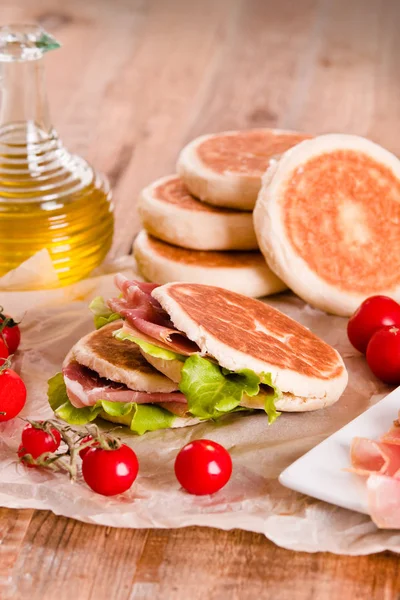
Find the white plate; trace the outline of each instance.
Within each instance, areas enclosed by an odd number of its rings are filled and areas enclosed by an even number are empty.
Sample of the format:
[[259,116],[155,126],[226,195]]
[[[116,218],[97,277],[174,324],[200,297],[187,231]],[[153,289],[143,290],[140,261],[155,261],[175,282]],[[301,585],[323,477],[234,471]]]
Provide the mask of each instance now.
[[279,480],[281,484],[291,489],[341,507],[368,514],[365,478],[344,471],[350,464],[350,447],[353,437],[364,437],[372,439],[379,439],[391,426],[393,421],[397,419],[400,406],[400,386],[386,397],[300,458],[281,473]]

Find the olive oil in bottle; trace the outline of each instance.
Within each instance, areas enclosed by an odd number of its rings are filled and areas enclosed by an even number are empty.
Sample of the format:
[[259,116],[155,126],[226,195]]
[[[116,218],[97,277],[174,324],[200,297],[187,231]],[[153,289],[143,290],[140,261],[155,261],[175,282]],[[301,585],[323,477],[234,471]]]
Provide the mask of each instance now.
[[110,189],[106,180],[81,158],[71,154],[65,149],[50,122],[43,77],[43,56],[46,51],[59,47],[58,43],[41,29],[35,26],[10,26],[0,28],[0,276],[14,268],[41,249],[47,248],[62,285],[72,283],[86,276],[101,263],[110,248],[113,234],[113,208]]

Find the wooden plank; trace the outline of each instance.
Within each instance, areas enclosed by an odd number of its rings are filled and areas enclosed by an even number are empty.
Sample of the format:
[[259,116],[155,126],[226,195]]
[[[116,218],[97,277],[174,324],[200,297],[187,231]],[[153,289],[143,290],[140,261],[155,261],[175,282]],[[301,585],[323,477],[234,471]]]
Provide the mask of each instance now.
[[188,133],[188,139],[205,132],[253,127],[283,127],[284,118],[292,99],[293,81],[310,43],[319,33],[313,33],[321,11],[321,0],[304,0],[297,2],[282,0],[278,3],[250,0],[241,2],[234,16],[234,20],[224,39],[223,60],[220,68],[215,72],[202,105],[198,107],[198,113],[192,127]]
[[393,0],[386,4],[382,3],[382,7],[379,17],[380,26],[379,30],[378,51],[375,57],[375,92],[373,117],[365,134],[386,147],[400,157],[400,137],[398,133],[398,124],[400,120],[400,83],[398,62],[395,58],[400,56],[400,38],[399,34],[400,14],[400,3]]
[[61,600],[75,598],[79,600],[109,598],[128,598],[130,593],[137,563],[140,557],[148,534],[146,530],[137,530],[115,529],[85,524],[66,518],[58,517],[48,511],[36,511],[34,515],[15,565],[9,584],[12,598],[36,600],[56,599]]
[[137,568],[131,597],[146,600],[157,598],[180,600],[204,600],[222,600],[229,598],[236,600],[251,600],[258,597],[267,600],[338,600],[343,598],[376,600],[395,599],[400,589],[400,577],[398,573],[398,558],[390,555],[380,555],[361,557],[341,557],[329,554],[294,553],[273,545],[264,536],[241,531],[224,532],[213,529],[189,528],[171,531],[151,531]]
[[[400,14],[400,5],[394,0],[334,0],[325,0],[321,5],[318,32],[314,37],[311,49],[300,58],[298,71],[295,75],[291,96],[292,100],[282,121],[283,125],[293,129],[299,127],[316,133],[335,132],[353,133],[364,136],[369,136],[394,151],[400,151],[400,143],[393,127],[399,118],[399,107],[395,100],[399,84],[394,58],[400,49],[400,40],[396,32]],[[381,118],[385,113],[384,128]],[[386,126],[391,121],[391,130]]]
[[18,555],[23,544],[24,538],[29,526],[34,510],[13,510],[5,508],[0,508],[0,599],[6,600],[6,596],[11,595],[10,590],[12,587],[12,575]]
[[213,70],[221,57],[219,49],[221,30],[229,26],[237,0],[204,0],[200,3],[189,3],[185,0],[176,0],[165,3],[158,1],[151,3],[143,36],[136,53],[120,72],[116,74],[113,85],[109,86],[100,117],[99,138],[108,142],[96,152],[96,162],[110,177],[114,185],[117,205],[114,253],[119,254],[130,250],[133,237],[140,227],[135,206],[137,197],[141,188],[159,176],[173,172],[177,155],[187,136],[187,123],[191,122],[193,107],[209,83],[209,69]]
[[47,512],[36,512],[28,531],[19,558],[14,566],[9,588],[14,598],[36,600],[67,600],[138,599],[143,600],[159,598],[166,600],[223,600],[228,597],[244,600],[260,597],[266,600],[332,600],[344,598],[377,600],[397,598],[395,594],[400,590],[400,576],[397,557],[393,555],[381,555],[361,557],[342,557],[326,554],[294,553],[277,547],[260,535],[242,531],[225,532],[214,529],[192,527],[178,530],[120,530],[89,525],[55,516]]

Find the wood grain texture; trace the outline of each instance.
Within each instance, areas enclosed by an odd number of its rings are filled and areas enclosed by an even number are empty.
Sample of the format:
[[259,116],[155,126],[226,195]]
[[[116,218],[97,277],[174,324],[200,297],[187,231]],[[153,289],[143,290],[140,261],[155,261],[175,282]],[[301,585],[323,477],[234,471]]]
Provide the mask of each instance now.
[[[60,600],[114,600],[152,600],[156,598],[180,600],[223,600],[227,598],[245,600],[259,597],[268,600],[311,600],[348,598],[354,600],[384,600],[395,599],[400,589],[400,577],[397,557],[388,555],[346,558],[325,554],[294,553],[275,546],[261,535],[240,531],[225,532],[213,529],[192,527],[178,530],[119,530],[83,524],[45,512],[35,512],[18,558],[9,574],[7,598],[42,600],[53,598]],[[5,538],[5,545],[13,548],[13,540]],[[0,598],[6,598],[0,587]]]
[[[115,192],[117,230],[112,254],[128,253],[139,226],[135,206],[138,191],[156,177],[172,172],[180,147],[197,134],[223,129],[268,126],[297,129],[311,132],[344,131],[368,136],[400,155],[400,137],[397,131],[400,120],[400,78],[398,64],[400,53],[400,2],[394,0],[87,0],[1,0],[1,22],[37,20],[63,42],[63,49],[46,56],[46,70],[53,120],[66,146],[86,157],[109,176]],[[387,555],[348,558],[322,554],[295,553],[276,547],[262,536],[246,532],[193,528],[178,530],[116,530],[82,524],[45,512],[0,510],[0,599],[59,600],[203,599],[345,600],[398,600],[400,596],[398,557]]]
[[0,508],[0,598],[4,598],[9,591],[12,585],[14,568],[20,551],[23,545],[24,539],[34,512],[33,510],[19,511],[4,508]]

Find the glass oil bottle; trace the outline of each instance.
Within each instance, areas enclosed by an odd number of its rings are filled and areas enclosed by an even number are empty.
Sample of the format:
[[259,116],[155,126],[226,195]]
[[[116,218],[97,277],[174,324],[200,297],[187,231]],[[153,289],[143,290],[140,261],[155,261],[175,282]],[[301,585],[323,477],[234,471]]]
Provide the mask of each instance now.
[[37,26],[19,26],[0,27],[0,276],[14,268],[41,249],[47,248],[62,285],[70,284],[86,276],[101,263],[111,246],[113,233],[113,208],[109,186],[104,177],[99,174],[83,159],[68,152],[64,147],[50,121],[43,75],[43,59],[44,53],[60,46],[57,42]]

